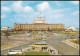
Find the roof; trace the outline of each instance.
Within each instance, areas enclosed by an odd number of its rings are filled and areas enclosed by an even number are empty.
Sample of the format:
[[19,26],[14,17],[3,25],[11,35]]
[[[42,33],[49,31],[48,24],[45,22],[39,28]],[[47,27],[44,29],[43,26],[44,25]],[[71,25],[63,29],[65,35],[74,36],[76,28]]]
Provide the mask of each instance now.
[[40,45],[46,45],[48,44],[44,41],[40,41],[42,42],[33,43],[33,44]]
[[70,26],[70,27],[65,28],[68,29],[76,30],[75,27]]
[[[33,24],[17,24],[20,25],[38,25],[36,24],[40,25],[38,24],[42,25],[40,24],[49,25],[61,25],[59,24],[48,24],[40,23],[37,23]],[[64,25],[63,23],[62,25]]]

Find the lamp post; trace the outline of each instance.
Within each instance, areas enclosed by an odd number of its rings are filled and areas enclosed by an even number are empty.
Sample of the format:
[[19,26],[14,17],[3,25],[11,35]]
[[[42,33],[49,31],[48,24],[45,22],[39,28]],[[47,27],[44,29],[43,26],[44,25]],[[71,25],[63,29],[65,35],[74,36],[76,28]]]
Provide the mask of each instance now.
[[6,32],[7,39],[8,51],[9,53],[9,47],[8,40],[9,42],[8,35],[8,28]]
[[[23,49],[23,43],[21,47]],[[23,50],[22,51],[22,56],[23,54]]]

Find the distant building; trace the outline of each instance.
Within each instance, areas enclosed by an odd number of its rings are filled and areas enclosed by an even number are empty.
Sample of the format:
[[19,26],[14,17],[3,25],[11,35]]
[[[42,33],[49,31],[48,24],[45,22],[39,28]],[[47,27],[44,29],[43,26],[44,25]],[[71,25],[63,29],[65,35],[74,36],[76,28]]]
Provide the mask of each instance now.
[[17,31],[22,31],[20,30],[25,31],[63,31],[65,29],[65,25],[63,24],[49,24],[43,19],[45,18],[38,16],[40,17],[35,18],[32,24],[27,24],[29,23],[24,24],[20,24],[16,23],[14,25],[14,30]]
[[65,31],[78,31],[74,28],[76,27],[68,26],[70,27],[67,27]]
[[10,30],[10,27],[2,27],[1,31],[2,30]]
[[79,31],[75,29],[75,27],[69,26],[71,27],[67,27],[65,30],[65,32],[67,32],[71,34],[72,35],[73,35],[79,34]]

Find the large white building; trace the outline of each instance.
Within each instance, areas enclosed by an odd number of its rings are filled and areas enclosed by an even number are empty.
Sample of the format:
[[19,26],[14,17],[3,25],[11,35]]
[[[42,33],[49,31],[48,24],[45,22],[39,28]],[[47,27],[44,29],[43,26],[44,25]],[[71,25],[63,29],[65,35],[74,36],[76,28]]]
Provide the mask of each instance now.
[[1,28],[3,29],[0,30],[10,30],[10,27],[5,27],[7,26]]
[[76,27],[70,26],[68,27],[67,27],[65,31],[70,31],[70,30],[74,31],[78,31],[74,28]]
[[45,21],[44,17],[37,16],[39,17],[35,18],[33,22],[31,23],[33,24],[27,24],[29,23],[24,24],[20,24],[16,23],[14,25],[14,30],[17,31],[34,31],[32,32],[37,31],[64,31],[65,27],[65,25],[63,24],[50,24]]

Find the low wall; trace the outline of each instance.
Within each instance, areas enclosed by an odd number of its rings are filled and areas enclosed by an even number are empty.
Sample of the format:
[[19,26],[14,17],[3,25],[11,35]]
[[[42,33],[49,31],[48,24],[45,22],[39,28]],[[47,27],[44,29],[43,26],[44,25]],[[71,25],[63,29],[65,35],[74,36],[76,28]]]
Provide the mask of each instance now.
[[69,39],[64,41],[62,41],[69,45],[75,48],[79,49],[79,45],[69,41],[69,40],[73,40],[74,39]]

